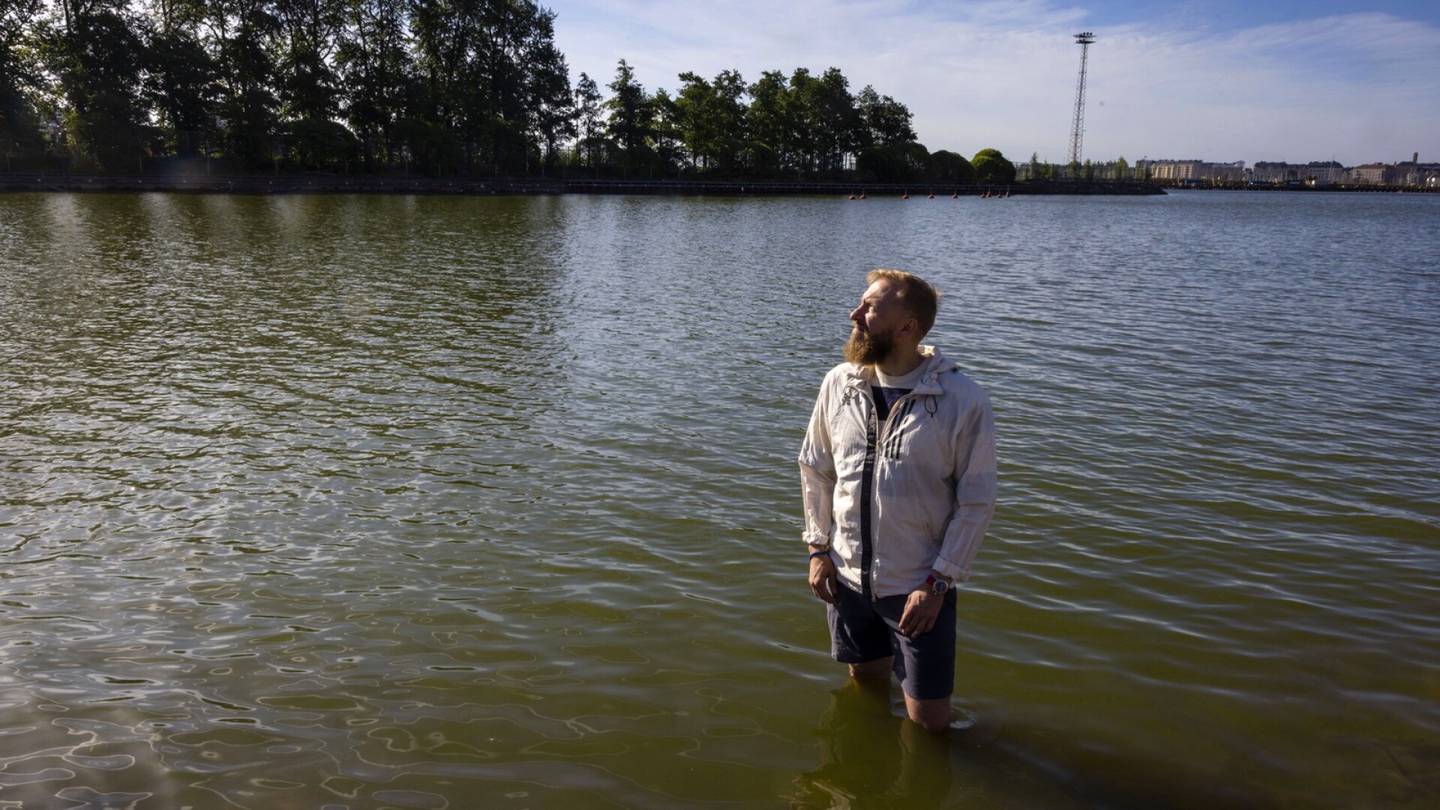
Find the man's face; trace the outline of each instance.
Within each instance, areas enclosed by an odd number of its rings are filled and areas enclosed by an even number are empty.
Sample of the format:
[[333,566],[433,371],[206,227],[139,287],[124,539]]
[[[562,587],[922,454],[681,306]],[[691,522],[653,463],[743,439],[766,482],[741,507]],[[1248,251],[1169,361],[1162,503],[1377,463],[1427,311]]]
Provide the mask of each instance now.
[[898,299],[895,286],[884,278],[870,285],[862,295],[859,305],[849,315],[853,328],[845,347],[845,356],[848,361],[864,365],[871,365],[883,362],[893,351],[897,337],[912,317]]

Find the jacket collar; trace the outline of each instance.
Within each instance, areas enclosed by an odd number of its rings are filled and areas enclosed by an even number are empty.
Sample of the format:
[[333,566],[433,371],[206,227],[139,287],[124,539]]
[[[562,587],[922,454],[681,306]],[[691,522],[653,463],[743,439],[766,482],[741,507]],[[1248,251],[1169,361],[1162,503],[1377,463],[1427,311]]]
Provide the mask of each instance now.
[[[940,374],[952,369],[955,365],[946,361],[941,352],[933,345],[922,345],[917,348],[923,359],[921,365],[925,369],[918,384],[911,392],[916,395],[929,395],[933,396],[942,394],[943,390],[938,380]],[[875,371],[873,366],[846,363],[846,373],[847,377],[846,388],[863,389],[873,384],[875,379]]]

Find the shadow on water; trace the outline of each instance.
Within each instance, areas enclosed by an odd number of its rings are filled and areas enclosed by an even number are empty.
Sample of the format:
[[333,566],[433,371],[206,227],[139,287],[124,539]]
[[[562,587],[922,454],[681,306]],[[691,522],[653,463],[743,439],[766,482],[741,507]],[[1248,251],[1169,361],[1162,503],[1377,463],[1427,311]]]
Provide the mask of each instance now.
[[1175,773],[1159,758],[1149,762],[1086,751],[1082,741],[1055,738],[1054,732],[1008,727],[991,719],[972,719],[958,708],[949,734],[932,736],[904,717],[903,701],[890,684],[849,681],[834,691],[816,732],[820,742],[820,766],[796,776],[788,804],[793,808],[923,808],[962,806],[996,806],[1061,808],[1173,808],[1177,810],[1208,808],[1267,808],[1279,805],[1252,792]]

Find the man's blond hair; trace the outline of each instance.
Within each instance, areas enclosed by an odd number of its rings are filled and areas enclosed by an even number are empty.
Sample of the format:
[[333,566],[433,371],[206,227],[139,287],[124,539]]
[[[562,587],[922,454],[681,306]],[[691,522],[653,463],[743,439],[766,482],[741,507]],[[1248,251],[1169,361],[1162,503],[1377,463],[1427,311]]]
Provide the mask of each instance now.
[[868,273],[866,277],[867,286],[883,279],[897,288],[897,298],[918,322],[921,339],[927,334],[933,326],[936,316],[940,294],[933,286],[917,275],[901,270],[885,268],[876,268]]

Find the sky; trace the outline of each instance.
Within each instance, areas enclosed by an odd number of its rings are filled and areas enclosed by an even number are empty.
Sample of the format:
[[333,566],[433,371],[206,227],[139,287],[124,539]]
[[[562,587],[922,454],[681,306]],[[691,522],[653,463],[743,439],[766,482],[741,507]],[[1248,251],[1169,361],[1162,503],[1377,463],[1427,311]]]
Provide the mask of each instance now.
[[983,147],[999,148],[1012,160],[1067,160],[1080,52],[1071,35],[1090,30],[1098,40],[1089,49],[1083,159],[1194,159],[1229,162],[1337,160],[1346,165],[1407,160],[1418,150],[1422,161],[1440,162],[1440,1],[1242,0],[1096,0],[1092,2],[888,0],[541,0],[556,12],[556,42],[569,61],[573,80],[584,70],[603,87],[613,78],[617,61],[624,57],[648,90],[677,88],[677,74],[689,69],[707,77],[732,68],[753,82],[763,70],[840,67],[856,93],[867,84],[909,106],[920,141],[932,151],[946,149],[970,156]]

